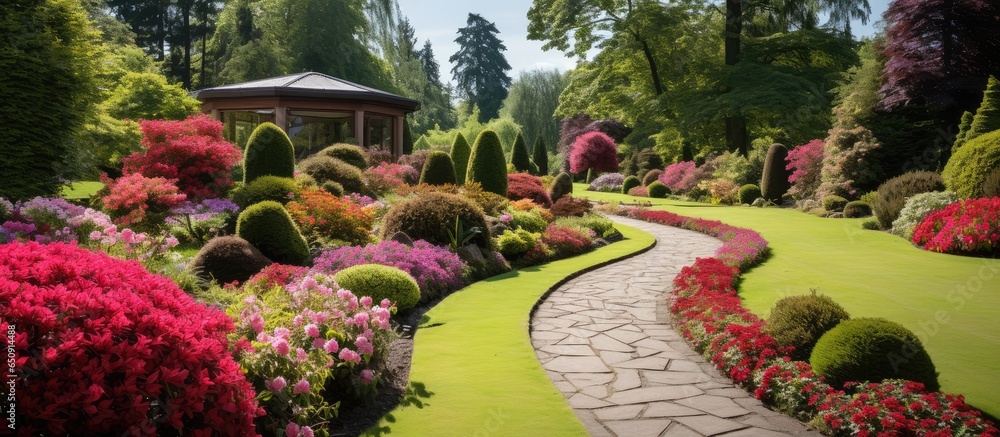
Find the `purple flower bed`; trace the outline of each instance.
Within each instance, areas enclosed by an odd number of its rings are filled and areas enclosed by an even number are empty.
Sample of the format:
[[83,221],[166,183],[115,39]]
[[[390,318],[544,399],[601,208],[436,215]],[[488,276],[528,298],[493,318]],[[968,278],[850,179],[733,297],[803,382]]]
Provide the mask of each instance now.
[[349,267],[362,264],[380,264],[399,268],[413,276],[420,288],[422,296],[431,297],[460,288],[466,284],[463,274],[466,263],[446,248],[433,245],[423,240],[417,240],[411,247],[395,241],[384,241],[377,244],[369,244],[365,246],[348,246],[326,251],[314,260],[314,270],[330,274]]

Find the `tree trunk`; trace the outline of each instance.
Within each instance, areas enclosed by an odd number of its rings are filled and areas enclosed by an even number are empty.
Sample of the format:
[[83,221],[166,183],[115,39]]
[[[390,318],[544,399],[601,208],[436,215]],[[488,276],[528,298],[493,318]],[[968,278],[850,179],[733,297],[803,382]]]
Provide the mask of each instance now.
[[[742,16],[742,9],[741,0],[726,0],[725,47],[725,62],[728,67],[738,64],[741,48]],[[745,117],[741,116],[725,117],[725,135],[727,147],[730,151],[738,151],[744,156],[748,156],[748,137]]]
[[643,52],[649,65],[656,95],[658,96],[664,93],[662,84],[660,80],[656,63],[651,50],[646,40],[642,39],[640,42],[642,46]]
[[202,88],[206,88],[205,81],[205,63],[207,55],[206,46],[207,48],[208,28],[208,7],[203,8],[201,40],[202,44],[201,51],[202,56],[200,64],[200,77],[199,86]]
[[191,0],[183,0],[183,9],[182,9],[184,32],[184,51],[185,63],[182,78],[184,88],[190,90],[191,86],[191,59],[192,35],[190,22],[191,10]]

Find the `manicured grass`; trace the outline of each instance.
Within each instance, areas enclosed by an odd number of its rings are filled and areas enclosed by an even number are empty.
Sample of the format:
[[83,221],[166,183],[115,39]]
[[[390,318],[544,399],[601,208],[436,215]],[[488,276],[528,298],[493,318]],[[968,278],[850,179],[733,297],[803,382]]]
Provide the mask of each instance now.
[[71,200],[87,199],[91,197],[104,187],[103,183],[96,181],[79,181],[63,187],[60,196],[66,199]]
[[473,284],[448,297],[426,314],[416,333],[408,394],[403,403],[365,435],[441,436],[462,435],[490,435],[587,436],[586,430],[575,416],[562,394],[556,389],[539,363],[529,339],[529,318],[532,307],[550,287],[577,271],[639,251],[650,246],[654,240],[651,235],[625,226],[615,225],[627,239],[581,256],[508,273]]
[[731,225],[755,229],[769,242],[773,257],[746,274],[740,288],[746,306],[757,314],[766,317],[775,302],[784,296],[808,293],[811,288],[830,296],[846,308],[853,317],[882,317],[902,324],[916,333],[924,344],[940,373],[941,391],[964,394],[968,402],[994,416],[1000,416],[1000,393],[996,382],[1000,377],[1000,260],[940,254],[920,250],[905,240],[887,233],[860,229],[861,219],[824,219],[793,210],[773,208],[725,207],[668,200],[638,198],[617,194],[585,192],[586,185],[576,184],[575,195],[603,201],[652,201],[654,207],[689,216],[719,220]]

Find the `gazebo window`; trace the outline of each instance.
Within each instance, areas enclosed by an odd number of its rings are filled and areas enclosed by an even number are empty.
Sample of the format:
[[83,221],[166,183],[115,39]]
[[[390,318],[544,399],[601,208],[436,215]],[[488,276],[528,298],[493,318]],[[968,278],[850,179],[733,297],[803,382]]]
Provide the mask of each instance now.
[[224,126],[223,135],[226,140],[244,149],[247,142],[254,129],[260,124],[264,122],[275,122],[274,109],[262,109],[258,110],[229,110],[219,112]]
[[365,147],[370,149],[383,150],[392,150],[393,140],[392,132],[393,132],[392,124],[393,120],[391,117],[374,114],[366,114],[365,119],[366,130],[367,134],[365,136],[366,142]]
[[334,143],[349,142],[354,138],[354,114],[350,112],[316,111],[301,111],[291,110],[287,118],[288,125],[286,130],[293,143],[297,155],[300,159],[306,156],[313,154]]

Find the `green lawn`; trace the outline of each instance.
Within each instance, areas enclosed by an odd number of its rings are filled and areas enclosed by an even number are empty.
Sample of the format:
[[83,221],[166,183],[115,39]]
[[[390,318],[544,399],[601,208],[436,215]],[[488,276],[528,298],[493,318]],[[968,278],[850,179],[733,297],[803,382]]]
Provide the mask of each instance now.
[[720,220],[728,224],[757,230],[769,243],[774,256],[745,275],[740,291],[747,307],[765,318],[774,302],[787,295],[803,294],[814,288],[832,297],[847,309],[853,317],[882,317],[902,324],[916,333],[924,343],[938,369],[943,392],[964,394],[968,402],[996,417],[1000,415],[1000,393],[997,383],[1000,378],[1000,260],[939,254],[920,250],[901,238],[882,232],[861,230],[862,219],[824,219],[793,210],[772,208],[722,207],[696,203],[638,198],[616,194],[585,192],[586,185],[575,184],[575,195],[603,201],[652,201],[657,208],[689,216]]
[[650,246],[654,241],[651,235],[625,226],[616,226],[628,239],[581,256],[508,273],[473,284],[448,297],[426,314],[416,333],[408,394],[402,404],[384,417],[378,425],[368,431],[366,435],[442,436],[459,435],[495,435],[584,436],[588,435],[561,394],[551,382],[537,359],[529,337],[529,318],[532,307],[549,288],[577,271],[634,253]]
[[91,197],[104,187],[103,183],[96,181],[80,181],[71,183],[69,186],[64,186],[61,191],[61,197],[71,200],[87,199]]

